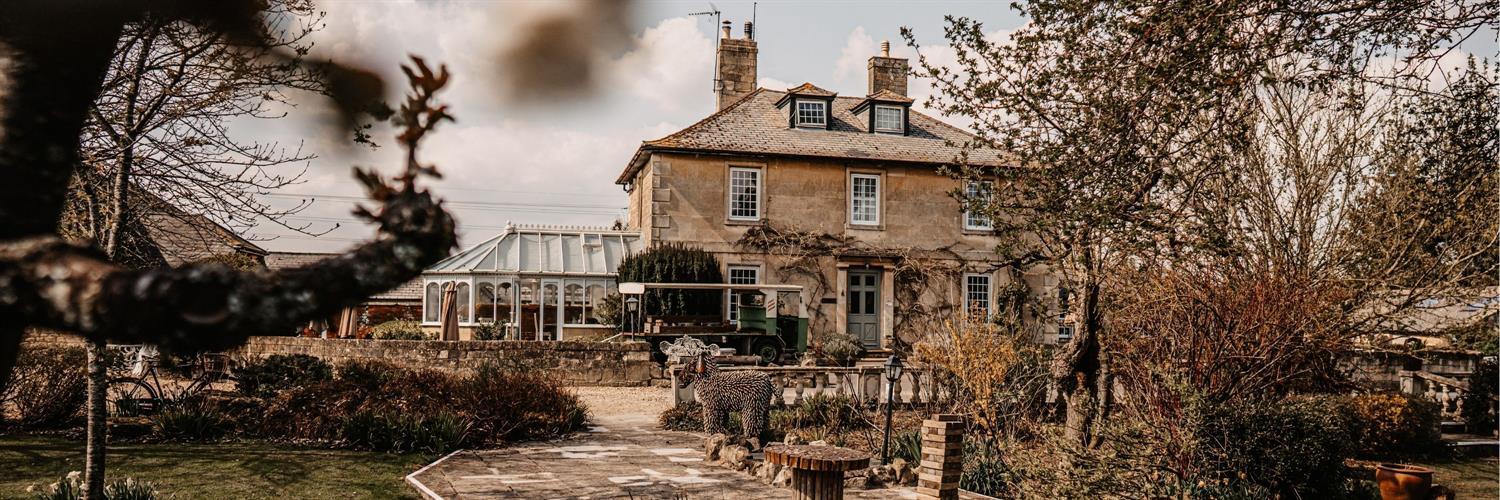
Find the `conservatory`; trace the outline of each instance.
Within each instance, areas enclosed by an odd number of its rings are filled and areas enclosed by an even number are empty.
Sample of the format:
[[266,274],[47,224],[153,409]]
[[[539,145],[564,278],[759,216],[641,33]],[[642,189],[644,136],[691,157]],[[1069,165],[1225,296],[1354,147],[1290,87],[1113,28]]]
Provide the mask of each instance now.
[[508,339],[531,340],[559,340],[611,334],[614,325],[602,325],[595,313],[597,305],[616,290],[616,272],[623,258],[642,249],[639,233],[599,228],[507,225],[502,233],[439,262],[423,271],[423,326],[435,329],[440,326],[442,298],[449,289],[456,306],[460,340],[472,339],[477,326],[492,324]]

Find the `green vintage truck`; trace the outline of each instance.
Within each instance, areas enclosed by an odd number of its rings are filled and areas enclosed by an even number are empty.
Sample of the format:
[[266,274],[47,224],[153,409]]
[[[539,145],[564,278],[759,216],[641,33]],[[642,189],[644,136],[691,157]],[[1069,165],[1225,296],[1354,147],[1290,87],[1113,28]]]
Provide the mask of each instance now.
[[[621,336],[632,339],[647,341],[656,349],[660,342],[687,336],[727,348],[734,348],[737,353],[757,356],[762,364],[780,363],[808,350],[808,315],[802,287],[795,285],[671,283],[619,283],[619,291],[622,297]],[[688,315],[647,315],[648,290],[689,290],[722,291],[727,298],[734,297],[722,311],[712,314]]]

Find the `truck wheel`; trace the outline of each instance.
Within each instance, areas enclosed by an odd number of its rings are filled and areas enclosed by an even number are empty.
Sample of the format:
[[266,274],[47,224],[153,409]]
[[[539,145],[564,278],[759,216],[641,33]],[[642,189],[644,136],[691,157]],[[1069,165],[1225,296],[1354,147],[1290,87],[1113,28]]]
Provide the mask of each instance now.
[[772,338],[758,339],[752,343],[750,354],[751,353],[759,357],[760,364],[764,365],[776,362],[780,360],[782,353],[782,343],[780,339]]

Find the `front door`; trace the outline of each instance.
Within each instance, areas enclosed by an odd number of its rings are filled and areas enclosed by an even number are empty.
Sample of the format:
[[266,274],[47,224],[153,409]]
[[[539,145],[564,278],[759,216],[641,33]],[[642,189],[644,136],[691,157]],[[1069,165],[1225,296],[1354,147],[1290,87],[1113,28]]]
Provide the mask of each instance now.
[[880,270],[855,270],[851,269],[847,273],[848,278],[847,295],[847,331],[852,335],[867,349],[879,349],[880,343]]

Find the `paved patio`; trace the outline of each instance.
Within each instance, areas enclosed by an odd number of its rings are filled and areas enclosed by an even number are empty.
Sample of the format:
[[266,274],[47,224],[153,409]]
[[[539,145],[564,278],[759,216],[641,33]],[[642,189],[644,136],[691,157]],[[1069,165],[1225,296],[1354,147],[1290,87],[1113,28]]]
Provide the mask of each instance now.
[[[596,413],[591,430],[567,439],[493,450],[461,451],[448,456],[408,476],[407,481],[427,498],[535,498],[601,499],[612,498],[654,499],[658,498],[767,499],[791,498],[790,490],[775,488],[745,474],[703,462],[701,434],[656,430],[655,417],[664,402],[656,393],[635,395],[631,391],[649,391],[653,389],[583,388],[580,393]],[[887,489],[879,490],[849,490],[847,497],[875,499],[916,498],[911,489]]]

